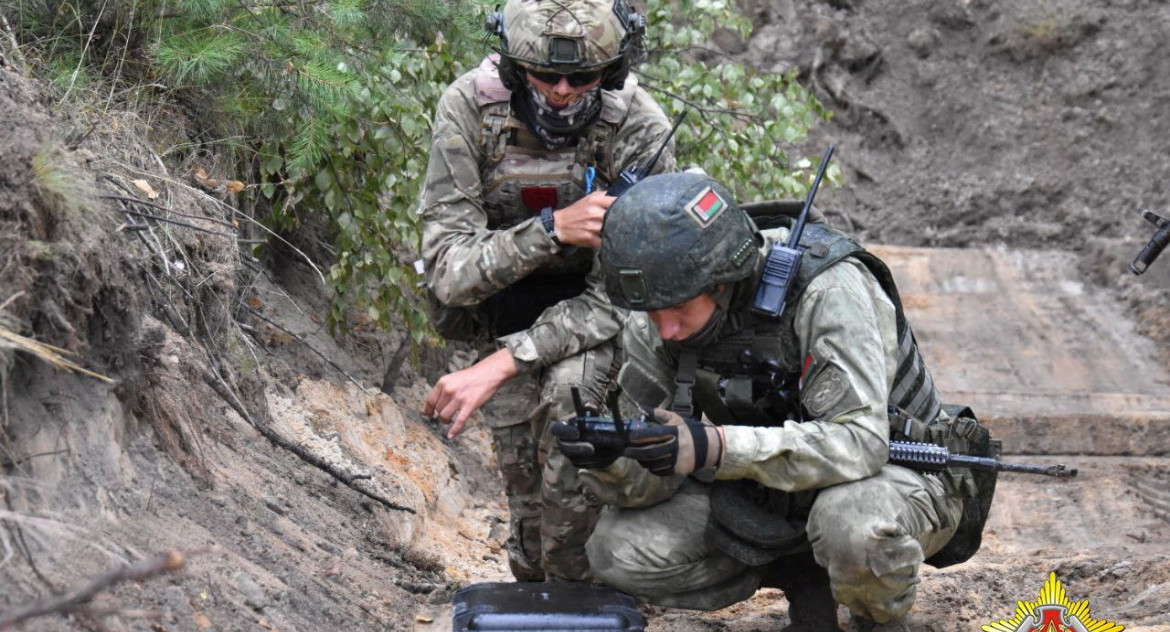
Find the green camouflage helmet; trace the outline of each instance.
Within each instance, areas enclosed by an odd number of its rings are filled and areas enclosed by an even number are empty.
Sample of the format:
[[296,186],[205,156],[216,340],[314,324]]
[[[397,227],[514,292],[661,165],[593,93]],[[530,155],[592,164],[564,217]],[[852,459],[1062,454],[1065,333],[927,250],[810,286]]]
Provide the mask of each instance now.
[[758,231],[749,217],[734,201],[729,191],[715,180],[705,174],[674,173],[650,176],[636,184],[614,202],[605,215],[600,260],[607,293],[614,305],[638,311],[652,311],[679,305],[723,283],[738,281],[752,274],[758,258]]
[[[551,69],[562,73],[607,68],[604,89],[619,89],[628,73],[631,52],[645,29],[644,17],[632,11],[627,0],[509,0],[501,12],[488,17],[488,30],[500,36],[500,54],[506,61],[524,66]],[[512,77],[504,77],[506,85]]]

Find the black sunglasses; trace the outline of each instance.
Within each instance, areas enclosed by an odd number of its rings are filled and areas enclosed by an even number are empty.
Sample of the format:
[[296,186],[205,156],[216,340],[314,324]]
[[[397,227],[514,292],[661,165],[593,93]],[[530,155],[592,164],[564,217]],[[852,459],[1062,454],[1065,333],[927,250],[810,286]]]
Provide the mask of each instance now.
[[603,76],[604,69],[567,73],[561,73],[549,71],[542,71],[529,68],[525,68],[525,71],[532,77],[544,83],[555,85],[559,83],[562,78],[565,78],[571,87],[584,87],[597,81]]

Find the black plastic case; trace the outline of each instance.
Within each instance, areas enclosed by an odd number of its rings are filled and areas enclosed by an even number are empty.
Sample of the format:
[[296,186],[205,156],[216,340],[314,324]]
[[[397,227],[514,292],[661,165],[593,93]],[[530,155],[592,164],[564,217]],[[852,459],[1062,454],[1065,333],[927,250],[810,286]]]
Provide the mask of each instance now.
[[630,596],[601,585],[578,583],[481,583],[465,587],[456,592],[453,599],[454,612],[453,631],[529,632],[539,630],[584,632],[643,631],[647,623],[638,610],[635,600]]

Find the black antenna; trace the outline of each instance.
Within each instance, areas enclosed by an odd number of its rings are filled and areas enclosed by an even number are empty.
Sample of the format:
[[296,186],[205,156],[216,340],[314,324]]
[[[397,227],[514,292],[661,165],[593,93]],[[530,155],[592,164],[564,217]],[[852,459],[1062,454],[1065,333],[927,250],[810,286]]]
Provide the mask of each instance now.
[[607,190],[607,196],[619,197],[635,184],[645,178],[653,168],[688,112],[684,109],[679,115],[671,129],[654,155],[644,166],[632,169],[623,170]]
[[583,417],[587,416],[588,412],[584,404],[578,387],[571,387],[571,395],[575,411],[578,417]]
[[835,150],[834,146],[830,145],[823,156],[822,161],[810,190],[792,231],[789,238],[788,243],[788,248],[795,248],[799,245],[799,240],[802,234],[814,199],[824,174]]
[[616,431],[620,435],[624,435],[626,430],[624,421],[621,418],[619,407],[620,401],[620,392],[618,388],[614,388],[610,391],[607,404],[611,413]]
[[826,151],[800,213],[793,227],[787,244],[774,244],[768,254],[764,270],[752,306],[754,312],[774,318],[779,317],[785,307],[786,297],[799,272],[803,250],[798,246],[814,199],[822,179],[834,152],[834,147],[830,145]]

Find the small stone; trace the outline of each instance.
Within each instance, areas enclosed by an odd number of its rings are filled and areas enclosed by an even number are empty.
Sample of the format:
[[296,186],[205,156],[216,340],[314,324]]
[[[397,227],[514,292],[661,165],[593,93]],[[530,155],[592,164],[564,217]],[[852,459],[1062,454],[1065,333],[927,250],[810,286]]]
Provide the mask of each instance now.
[[928,58],[937,46],[941,36],[938,30],[932,27],[920,26],[912,31],[907,38],[907,44],[916,55],[920,58]]
[[267,598],[263,590],[252,577],[241,571],[235,575],[234,579],[237,589],[245,596],[245,604],[257,611],[262,611],[268,604]]

